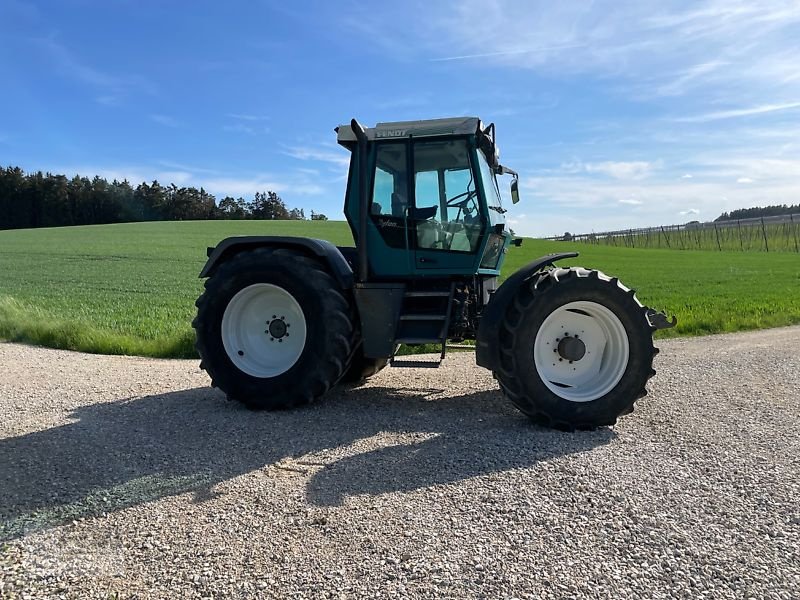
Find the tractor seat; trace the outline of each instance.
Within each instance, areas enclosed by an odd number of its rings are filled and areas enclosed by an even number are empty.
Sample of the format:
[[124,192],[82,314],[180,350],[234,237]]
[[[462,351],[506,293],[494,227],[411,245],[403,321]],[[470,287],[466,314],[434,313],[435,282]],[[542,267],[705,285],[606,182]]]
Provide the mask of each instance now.
[[412,218],[416,220],[426,220],[435,217],[438,209],[438,206],[435,205],[430,207],[414,208],[412,209],[411,214]]

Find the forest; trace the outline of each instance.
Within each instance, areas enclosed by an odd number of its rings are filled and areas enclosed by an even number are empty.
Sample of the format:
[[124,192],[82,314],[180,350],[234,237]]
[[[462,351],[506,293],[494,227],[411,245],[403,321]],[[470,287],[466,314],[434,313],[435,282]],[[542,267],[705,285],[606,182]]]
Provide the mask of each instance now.
[[[98,176],[91,179],[79,175],[69,178],[64,175],[38,172],[27,174],[18,167],[0,168],[0,229],[13,229],[118,223],[125,222],[232,219],[287,220],[307,218],[303,208],[288,208],[280,197],[273,191],[256,192],[252,201],[227,196],[217,203],[216,198],[202,188],[162,185],[157,180],[149,184],[144,182],[134,187],[127,181],[109,181]],[[327,220],[326,215],[312,211],[310,215],[311,220]]]
[[795,214],[800,214],[800,204],[796,205],[787,205],[774,205],[763,207],[756,207],[741,209],[737,209],[730,212],[724,212],[713,221],[717,222],[731,221],[754,218],[768,217]]

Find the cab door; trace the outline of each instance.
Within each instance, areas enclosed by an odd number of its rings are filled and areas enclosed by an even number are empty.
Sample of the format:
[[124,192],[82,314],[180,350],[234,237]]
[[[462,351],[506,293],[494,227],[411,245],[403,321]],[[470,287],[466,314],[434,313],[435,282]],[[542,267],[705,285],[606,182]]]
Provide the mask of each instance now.
[[414,271],[425,275],[437,271],[443,274],[468,274],[475,271],[478,252],[486,226],[486,216],[482,210],[471,154],[471,149],[466,138],[447,139],[415,142],[413,146],[413,202],[408,215],[409,242],[414,253]]

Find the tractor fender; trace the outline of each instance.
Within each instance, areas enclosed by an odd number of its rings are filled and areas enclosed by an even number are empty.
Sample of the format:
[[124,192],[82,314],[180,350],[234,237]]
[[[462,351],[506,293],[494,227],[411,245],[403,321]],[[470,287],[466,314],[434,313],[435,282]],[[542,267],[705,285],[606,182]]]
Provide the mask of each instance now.
[[529,263],[507,278],[492,295],[482,314],[476,337],[476,361],[478,365],[494,371],[499,367],[500,328],[506,314],[508,306],[513,302],[520,287],[527,282],[544,267],[553,265],[555,261],[577,257],[577,252],[551,254],[539,258]]
[[354,277],[352,269],[344,256],[337,246],[326,240],[310,238],[279,236],[238,236],[224,239],[215,247],[209,247],[207,251],[208,259],[199,276],[203,278],[211,276],[219,264],[224,262],[239,252],[261,247],[291,248],[300,250],[323,260],[343,289],[352,289],[354,282]]

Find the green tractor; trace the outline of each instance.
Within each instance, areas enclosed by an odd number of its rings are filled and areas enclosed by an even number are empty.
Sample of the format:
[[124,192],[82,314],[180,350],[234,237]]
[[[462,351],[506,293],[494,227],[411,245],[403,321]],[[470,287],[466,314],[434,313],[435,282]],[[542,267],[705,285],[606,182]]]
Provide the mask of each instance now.
[[[584,429],[614,424],[619,416],[632,412],[635,401],[646,394],[645,384],[653,374],[653,331],[676,324],[638,301],[633,291],[601,272],[580,267],[556,267],[555,262],[578,256],[573,252],[548,255],[531,262],[498,285],[498,276],[510,244],[519,245],[506,225],[497,177],[510,174],[512,202],[519,201],[518,174],[499,163],[494,124],[484,127],[478,118],[452,118],[421,121],[385,123],[366,129],[355,120],[336,128],[339,143],[352,153],[344,209],[356,247],[338,247],[324,240],[292,237],[254,236],[228,238],[208,251],[208,260],[199,277],[207,278],[194,323],[202,368],[228,397],[257,409],[284,409],[315,402],[339,382],[360,382],[385,367],[438,368],[450,344],[474,339],[476,364],[491,370],[503,392],[517,408],[538,424],[563,429]],[[440,345],[439,358],[422,360],[396,354],[401,345]]]

